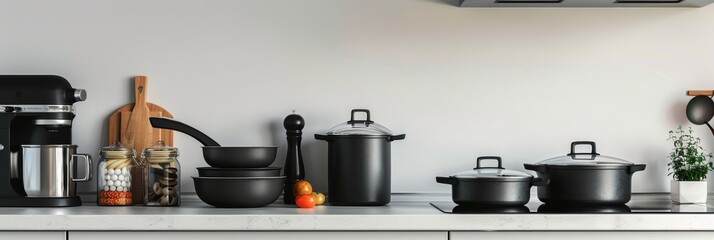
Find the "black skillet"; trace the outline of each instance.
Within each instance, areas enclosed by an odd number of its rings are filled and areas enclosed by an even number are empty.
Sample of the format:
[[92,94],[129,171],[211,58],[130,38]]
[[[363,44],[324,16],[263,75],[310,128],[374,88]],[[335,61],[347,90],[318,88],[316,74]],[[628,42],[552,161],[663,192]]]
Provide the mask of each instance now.
[[706,124],[714,135],[714,128],[708,123],[714,116],[714,102],[711,97],[702,95],[698,95],[691,99],[687,105],[686,110],[686,114],[689,121],[697,125]]
[[269,147],[227,147],[221,146],[214,140],[205,134],[194,128],[178,121],[166,118],[152,117],[150,119],[151,127],[166,129],[175,130],[186,134],[194,138],[203,144],[203,155],[205,160],[210,166],[220,168],[261,168],[268,167],[276,159],[277,147],[273,146]]

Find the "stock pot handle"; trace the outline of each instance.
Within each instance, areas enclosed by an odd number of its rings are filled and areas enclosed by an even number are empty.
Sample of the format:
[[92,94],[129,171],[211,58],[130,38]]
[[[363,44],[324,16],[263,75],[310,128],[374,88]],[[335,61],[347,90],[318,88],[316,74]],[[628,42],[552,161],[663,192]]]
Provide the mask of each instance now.
[[636,172],[645,170],[646,166],[645,164],[634,164],[636,165],[631,165],[628,170],[629,174],[632,174]]
[[[500,169],[504,169],[502,166],[502,158],[499,156],[481,156],[477,158],[477,165],[475,169],[487,169],[491,168],[491,169],[495,168]],[[498,166],[496,167],[481,167],[481,161],[484,160],[497,160],[498,164]]]
[[[79,182],[85,182],[89,181],[92,177],[92,171],[91,156],[90,156],[86,154],[76,154],[71,157],[69,166],[70,170],[70,175],[72,179],[72,181]],[[83,178],[75,178],[75,175],[73,171],[74,167],[74,162],[75,158],[83,158],[85,162],[86,165],[85,170],[85,174]]]
[[436,177],[436,179],[437,183],[448,184],[452,185],[456,185],[458,184],[458,180],[453,178],[447,177]]
[[397,135],[389,136],[387,140],[391,142],[392,141],[398,140],[402,140],[405,139],[406,135],[407,134],[399,134],[401,135]]

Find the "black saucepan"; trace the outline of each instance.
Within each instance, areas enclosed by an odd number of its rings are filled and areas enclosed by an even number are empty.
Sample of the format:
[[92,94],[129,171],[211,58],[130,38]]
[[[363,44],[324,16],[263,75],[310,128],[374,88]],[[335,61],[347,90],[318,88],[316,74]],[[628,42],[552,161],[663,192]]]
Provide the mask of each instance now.
[[275,160],[277,152],[277,147],[273,146],[267,147],[228,147],[220,146],[216,141],[194,128],[178,121],[166,118],[150,117],[151,127],[158,128],[175,130],[184,133],[194,138],[203,144],[203,155],[206,162],[212,167],[225,168],[259,168],[268,167]]
[[[541,179],[532,177],[532,175],[518,171],[505,169],[502,166],[501,157],[495,156],[483,156],[477,158],[477,166],[472,170],[458,173],[448,177],[437,177],[436,181],[440,183],[452,185],[452,198],[454,202],[460,205],[483,205],[506,206],[518,206],[526,204],[530,199],[530,190],[532,185],[539,185],[543,184]],[[480,162],[484,160],[497,160],[498,167],[484,167]]]

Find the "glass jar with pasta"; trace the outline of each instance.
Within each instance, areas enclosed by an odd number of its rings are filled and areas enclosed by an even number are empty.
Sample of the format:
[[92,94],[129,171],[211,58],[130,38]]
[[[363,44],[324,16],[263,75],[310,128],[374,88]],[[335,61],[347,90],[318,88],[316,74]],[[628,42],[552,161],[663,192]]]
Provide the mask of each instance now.
[[135,151],[122,145],[120,142],[116,142],[111,145],[101,148],[100,153],[101,158],[97,167],[97,204],[101,206],[125,206],[133,204],[131,185],[132,176],[130,171],[135,162]]
[[142,156],[143,161],[147,169],[146,186],[145,188],[146,206],[180,206],[180,166],[177,159],[178,155],[178,149],[170,146],[165,146],[164,142],[160,141],[154,146],[144,149]]

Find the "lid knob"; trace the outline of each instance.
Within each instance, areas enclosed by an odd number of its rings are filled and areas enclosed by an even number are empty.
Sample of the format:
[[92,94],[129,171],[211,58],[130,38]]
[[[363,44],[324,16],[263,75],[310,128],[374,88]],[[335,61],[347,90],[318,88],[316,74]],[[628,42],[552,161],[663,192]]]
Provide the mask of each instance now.
[[[346,123],[354,125],[355,124],[364,124],[368,126],[374,123],[374,121],[372,121],[370,115],[370,111],[367,109],[353,109],[351,112],[351,120]],[[362,112],[366,114],[366,120],[355,120],[355,113],[359,113],[357,112]]]

